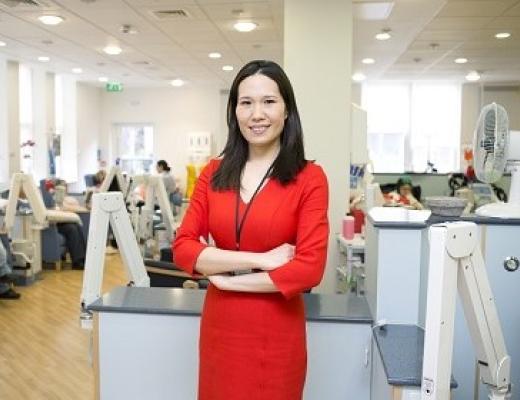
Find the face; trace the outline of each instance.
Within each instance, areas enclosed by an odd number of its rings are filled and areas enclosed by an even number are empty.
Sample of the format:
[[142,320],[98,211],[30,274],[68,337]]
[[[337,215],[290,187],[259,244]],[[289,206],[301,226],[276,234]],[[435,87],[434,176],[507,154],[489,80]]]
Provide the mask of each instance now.
[[411,189],[412,189],[410,185],[406,184],[401,186],[400,187],[399,191],[401,196],[407,196],[411,194]]
[[163,172],[162,171],[162,167],[158,164],[156,164],[156,171],[159,173]]
[[284,127],[285,120],[287,115],[286,110],[285,103],[280,93],[276,82],[264,75],[260,74],[256,74],[248,77],[239,84],[238,91],[238,100],[236,110],[236,115],[240,130],[243,136],[251,146],[269,147],[279,143],[279,139]]

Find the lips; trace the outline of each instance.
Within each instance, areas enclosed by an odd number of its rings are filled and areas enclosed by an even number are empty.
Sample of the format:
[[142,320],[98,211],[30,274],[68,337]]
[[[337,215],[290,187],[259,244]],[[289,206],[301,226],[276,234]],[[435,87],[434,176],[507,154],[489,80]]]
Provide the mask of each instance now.
[[269,125],[256,125],[254,126],[250,126],[250,130],[251,130],[253,134],[258,135],[263,134],[269,127]]

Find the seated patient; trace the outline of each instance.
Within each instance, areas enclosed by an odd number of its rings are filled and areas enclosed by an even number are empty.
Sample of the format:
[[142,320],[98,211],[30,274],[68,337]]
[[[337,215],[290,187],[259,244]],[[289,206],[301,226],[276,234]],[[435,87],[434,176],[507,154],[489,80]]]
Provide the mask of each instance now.
[[412,183],[411,178],[407,176],[404,176],[397,180],[397,186],[396,191],[389,193],[384,196],[387,204],[397,204],[401,205],[406,206],[413,209],[422,210],[423,208],[422,204],[413,196],[412,191]]
[[[84,236],[81,226],[78,222],[70,221],[62,221],[56,220],[57,231],[65,238],[65,244],[70,255],[73,269],[83,269],[86,256],[86,239]],[[62,205],[58,210],[72,212],[80,212],[88,210],[84,207],[80,206],[78,201],[69,195],[68,197],[65,188],[65,194]],[[55,210],[55,202],[51,195],[54,193],[55,187],[51,184],[46,183],[45,187],[51,196],[50,200],[48,196],[44,196],[44,200],[46,207]]]
[[[3,244],[4,240],[0,240],[0,299],[7,299],[11,300],[20,298],[21,295],[13,289],[12,284],[13,280],[11,276],[12,271],[8,261],[8,255],[6,249]],[[5,235],[2,239],[7,238]]]

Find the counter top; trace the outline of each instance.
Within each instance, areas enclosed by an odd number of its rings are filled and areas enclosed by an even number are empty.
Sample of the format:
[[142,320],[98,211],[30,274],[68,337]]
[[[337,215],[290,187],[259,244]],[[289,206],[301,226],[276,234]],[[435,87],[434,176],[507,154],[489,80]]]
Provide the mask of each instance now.
[[464,221],[473,222],[480,225],[520,225],[520,219],[508,219],[493,217],[485,217],[471,214],[458,217],[450,217],[434,215],[431,215],[429,219],[424,222],[410,221],[374,221],[369,215],[368,217],[372,225],[377,228],[398,229],[422,229],[430,226],[431,225],[445,222]]
[[[373,329],[374,336],[384,367],[389,385],[402,386],[421,386],[424,343],[424,330],[418,326],[412,325],[397,325],[389,324],[382,327],[377,327]],[[456,388],[457,384],[452,375],[451,382],[451,388]]]
[[[116,287],[110,292],[91,304],[88,309],[92,311],[103,312],[184,315],[200,315],[204,300],[205,290],[197,290],[177,288]],[[372,323],[372,319],[366,299],[362,297],[358,297],[353,294],[331,295],[310,293],[304,295],[307,321],[363,323]]]

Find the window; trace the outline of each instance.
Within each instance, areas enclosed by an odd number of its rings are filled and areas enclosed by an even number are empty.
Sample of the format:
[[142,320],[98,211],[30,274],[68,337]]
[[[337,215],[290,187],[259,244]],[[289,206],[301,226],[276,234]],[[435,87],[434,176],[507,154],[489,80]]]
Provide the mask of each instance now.
[[451,172],[459,170],[460,131],[461,119],[461,92],[460,85],[447,83],[370,83],[363,86],[362,101],[368,115],[368,145],[375,172],[387,172],[400,173],[405,171],[424,172],[428,170],[428,163],[432,163],[439,172]]
[[153,162],[153,126],[149,125],[116,125],[117,139],[117,156],[119,160],[121,170],[131,175],[146,173],[150,173]]

